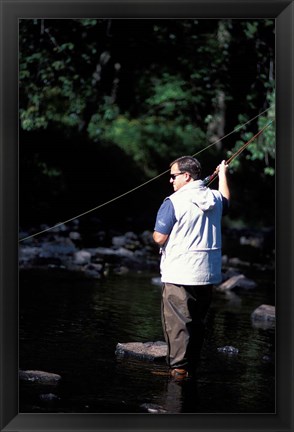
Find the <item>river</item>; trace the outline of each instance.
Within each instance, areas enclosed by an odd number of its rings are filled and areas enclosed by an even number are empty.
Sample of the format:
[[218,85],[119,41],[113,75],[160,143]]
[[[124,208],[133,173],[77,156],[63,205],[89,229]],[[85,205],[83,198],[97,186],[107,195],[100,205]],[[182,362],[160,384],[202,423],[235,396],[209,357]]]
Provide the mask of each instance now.
[[[103,280],[96,280],[77,278],[75,274],[60,269],[34,270],[20,271],[19,328],[19,367],[23,370],[40,370],[59,374],[62,378],[58,386],[50,387],[20,382],[20,413],[133,413],[152,412],[184,413],[275,413],[275,327],[253,324],[250,316],[254,309],[263,304],[274,304],[274,287],[273,274],[266,272],[257,272],[250,274],[257,283],[257,287],[249,290],[231,291],[227,293],[215,291],[213,300],[207,319],[207,333],[201,363],[196,377],[181,383],[175,382],[166,375],[167,369],[165,363],[138,360],[134,358],[118,358],[115,353],[117,343],[140,341],[163,341],[160,317],[161,288],[151,282],[157,273],[130,271],[124,275],[111,274]],[[240,351],[235,355],[219,352],[218,347],[233,346]]]

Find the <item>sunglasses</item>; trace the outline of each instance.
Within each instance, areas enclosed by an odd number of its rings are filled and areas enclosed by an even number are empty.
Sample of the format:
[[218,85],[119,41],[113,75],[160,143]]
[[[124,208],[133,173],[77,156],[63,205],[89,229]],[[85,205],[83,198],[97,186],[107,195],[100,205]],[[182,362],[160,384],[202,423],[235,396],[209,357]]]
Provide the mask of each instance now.
[[178,172],[180,173],[170,174],[170,178],[173,180],[175,180],[177,176],[184,174],[184,172]]

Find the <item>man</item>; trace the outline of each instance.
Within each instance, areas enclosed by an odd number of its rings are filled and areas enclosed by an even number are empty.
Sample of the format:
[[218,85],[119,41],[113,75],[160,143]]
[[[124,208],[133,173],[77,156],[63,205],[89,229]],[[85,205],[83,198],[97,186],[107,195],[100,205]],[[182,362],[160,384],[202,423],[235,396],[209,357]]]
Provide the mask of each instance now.
[[184,378],[195,371],[199,359],[204,337],[204,319],[211,303],[212,285],[221,282],[221,219],[228,206],[230,195],[227,179],[227,166],[224,160],[218,167],[219,186],[217,191],[206,187],[200,178],[201,172],[201,166],[197,159],[189,156],[183,156],[170,163],[170,181],[173,185],[174,193],[164,200],[157,214],[153,237],[154,241],[161,247],[161,259],[160,268],[163,285],[162,298],[162,322],[164,334],[168,349],[167,356],[167,362],[171,370],[171,375],[178,379]]

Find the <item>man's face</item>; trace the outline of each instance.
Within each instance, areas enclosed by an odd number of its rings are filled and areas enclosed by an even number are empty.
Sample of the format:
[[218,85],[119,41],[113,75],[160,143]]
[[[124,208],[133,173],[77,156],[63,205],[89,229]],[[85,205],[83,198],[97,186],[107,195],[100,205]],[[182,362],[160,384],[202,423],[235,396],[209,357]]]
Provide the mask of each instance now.
[[178,163],[175,163],[175,164],[171,166],[170,175],[170,182],[171,184],[172,182],[174,191],[177,191],[187,183],[187,174],[186,172],[182,172],[179,170]]

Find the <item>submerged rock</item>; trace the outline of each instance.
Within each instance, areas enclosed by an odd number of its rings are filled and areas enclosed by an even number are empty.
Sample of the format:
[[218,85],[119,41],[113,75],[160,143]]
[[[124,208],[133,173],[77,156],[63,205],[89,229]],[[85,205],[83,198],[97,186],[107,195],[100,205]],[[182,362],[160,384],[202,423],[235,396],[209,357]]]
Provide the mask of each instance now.
[[165,342],[158,341],[156,342],[147,342],[145,343],[139,342],[119,343],[117,344],[115,354],[119,356],[133,356],[137,357],[141,359],[154,361],[165,358],[167,354],[167,346]]
[[49,394],[42,394],[39,396],[40,400],[44,401],[45,402],[54,402],[60,400],[60,398],[56,395],[52,393],[47,393]]
[[262,361],[268,363],[274,363],[274,356],[271,354],[266,354],[262,357]]
[[255,321],[269,321],[274,322],[275,320],[275,306],[268,305],[264,304],[262,304],[252,312],[251,317],[252,320]]
[[217,348],[217,351],[220,352],[231,355],[237,355],[239,352],[240,351],[236,348],[232,346],[223,346],[225,347],[221,347]]
[[156,404],[150,403],[145,403],[141,405],[140,408],[150,413],[156,413],[154,414],[161,413],[167,413],[167,411],[161,406]]
[[42,371],[34,370],[20,370],[19,373],[19,379],[25,381],[35,383],[55,385],[56,384],[61,380],[61,376],[57,374]]
[[161,280],[161,277],[154,277],[151,279],[151,283],[154,285],[158,286],[162,286],[163,284]]

